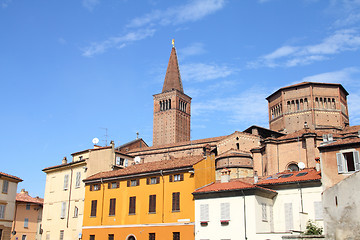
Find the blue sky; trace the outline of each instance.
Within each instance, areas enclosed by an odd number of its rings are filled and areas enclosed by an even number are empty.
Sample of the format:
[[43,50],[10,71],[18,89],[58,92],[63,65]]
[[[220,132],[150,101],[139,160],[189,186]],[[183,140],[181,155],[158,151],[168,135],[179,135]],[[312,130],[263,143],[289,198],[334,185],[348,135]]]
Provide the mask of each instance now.
[[34,196],[43,196],[46,175],[40,170],[46,167],[60,164],[63,157],[77,151],[92,148],[92,139],[97,136],[103,146],[107,127],[109,141],[114,140],[116,145],[121,145],[136,138],[136,131],[150,146],[152,141],[153,94],[160,94],[171,49],[171,38],[175,39],[185,93],[192,97],[192,125],[191,138],[196,139],[226,135],[236,130],[241,131],[254,124],[268,127],[267,102],[264,98],[280,87],[303,81],[335,82],[343,84],[350,94],[348,98],[351,125],[360,124],[360,27],[360,0],[334,0],[330,1],[310,0],[247,0],[241,1],[219,0],[170,1],[150,0],[37,0],[33,1],[17,0],[0,0],[0,48],[1,154],[1,171],[18,176],[24,179],[17,189],[25,188]]

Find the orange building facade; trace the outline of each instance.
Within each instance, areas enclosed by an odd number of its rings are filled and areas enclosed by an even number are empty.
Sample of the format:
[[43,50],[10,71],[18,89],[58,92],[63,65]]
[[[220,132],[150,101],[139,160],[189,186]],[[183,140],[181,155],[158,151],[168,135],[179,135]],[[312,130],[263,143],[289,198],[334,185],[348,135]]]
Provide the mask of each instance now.
[[31,197],[25,189],[22,189],[21,192],[16,195],[16,203],[14,223],[13,222],[12,233],[14,234],[13,239],[19,239],[40,240],[41,238],[42,231],[41,227],[42,219],[43,199],[38,197]]
[[200,156],[136,164],[123,169],[96,174],[84,180],[86,185],[83,227],[83,239],[124,239],[128,240],[153,239],[194,239],[194,229],[195,207],[192,192],[196,189],[211,183],[215,181],[215,174],[214,155]]

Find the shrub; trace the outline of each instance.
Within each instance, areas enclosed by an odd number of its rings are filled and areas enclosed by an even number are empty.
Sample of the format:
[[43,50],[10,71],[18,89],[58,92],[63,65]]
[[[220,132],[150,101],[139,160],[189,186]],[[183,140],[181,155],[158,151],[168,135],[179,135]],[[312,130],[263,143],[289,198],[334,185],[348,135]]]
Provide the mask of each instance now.
[[322,235],[323,229],[322,227],[318,227],[315,223],[310,220],[307,223],[306,230],[304,234],[307,235]]

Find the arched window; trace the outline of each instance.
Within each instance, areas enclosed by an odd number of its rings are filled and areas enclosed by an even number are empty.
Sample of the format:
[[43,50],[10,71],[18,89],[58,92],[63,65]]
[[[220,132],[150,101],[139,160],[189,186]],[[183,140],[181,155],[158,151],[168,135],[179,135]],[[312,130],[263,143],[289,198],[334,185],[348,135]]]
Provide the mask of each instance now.
[[169,109],[171,109],[171,99],[167,100],[169,101]]
[[299,171],[299,168],[297,164],[293,163],[291,163],[290,165],[289,163],[287,170],[294,171]]
[[304,108],[304,106],[303,99],[300,99],[300,110],[303,110]]
[[288,113],[291,112],[291,105],[289,100],[287,103],[287,111]]
[[319,100],[319,108],[323,108],[323,99],[321,97]]
[[304,109],[308,109],[308,101],[306,97],[304,100]]
[[332,100],[332,109],[336,109],[335,99],[333,97]]
[[317,97],[315,99],[315,108],[319,108],[319,101]]
[[294,101],[296,102],[296,111],[299,111],[300,109],[299,100]]
[[160,106],[160,111],[163,111],[163,106],[162,101],[159,102]]

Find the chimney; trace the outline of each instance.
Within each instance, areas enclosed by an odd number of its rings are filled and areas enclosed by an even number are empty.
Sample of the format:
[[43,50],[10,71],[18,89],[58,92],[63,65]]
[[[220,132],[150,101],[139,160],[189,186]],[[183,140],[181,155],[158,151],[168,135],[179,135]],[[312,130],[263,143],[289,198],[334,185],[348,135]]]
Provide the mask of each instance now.
[[258,176],[257,171],[254,171],[254,184],[257,184],[258,182]]
[[230,181],[230,173],[231,171],[225,168],[226,169],[221,170],[221,183],[226,183]]
[[110,146],[112,146],[112,148],[115,148],[115,144],[113,140],[110,141]]
[[304,124],[304,129],[309,129],[308,123],[305,121]]
[[321,169],[320,162],[320,158],[318,157],[315,158],[316,164],[316,168],[315,166],[316,170],[316,171],[320,171]]
[[65,156],[62,160],[62,164],[67,164],[67,158]]
[[254,127],[252,130],[252,134],[255,135],[259,135],[258,128]]

